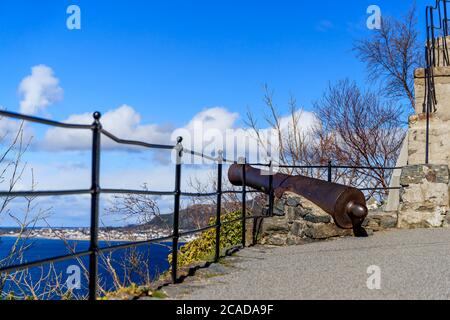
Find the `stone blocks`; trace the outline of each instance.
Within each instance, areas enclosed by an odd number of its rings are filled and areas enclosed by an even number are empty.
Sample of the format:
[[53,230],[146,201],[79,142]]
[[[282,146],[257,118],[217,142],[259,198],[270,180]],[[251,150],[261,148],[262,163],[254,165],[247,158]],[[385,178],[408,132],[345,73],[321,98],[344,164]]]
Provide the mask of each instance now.
[[311,202],[303,198],[291,193],[287,193],[284,197],[276,202],[277,214],[284,212],[283,216],[277,216],[265,219],[263,225],[263,236],[262,243],[276,246],[301,244],[316,240],[322,240],[337,237],[348,236],[352,235],[352,230],[343,230],[337,227],[334,223],[332,217]]
[[416,228],[424,228],[443,227],[448,225],[449,205],[450,201],[449,196],[449,169],[447,165],[414,165],[403,168],[401,179],[402,189],[400,199],[400,206],[398,214],[398,227],[407,229]]

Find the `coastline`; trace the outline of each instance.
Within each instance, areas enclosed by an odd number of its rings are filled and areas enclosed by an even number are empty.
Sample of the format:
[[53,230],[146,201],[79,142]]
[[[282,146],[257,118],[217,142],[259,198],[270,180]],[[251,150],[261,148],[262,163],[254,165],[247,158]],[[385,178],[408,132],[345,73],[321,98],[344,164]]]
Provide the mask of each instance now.
[[[28,240],[41,240],[64,241],[68,241],[87,242],[91,241],[89,237],[71,237],[63,239],[59,237],[55,236],[54,237],[50,236],[42,236],[38,235],[30,236],[25,236],[17,234],[0,234],[0,241],[2,237],[3,238],[22,238]],[[99,237],[99,241],[104,242],[125,243],[144,242],[152,239],[137,239],[109,238],[107,239],[103,237]],[[182,242],[189,242],[196,238],[194,237],[186,238],[188,237],[183,237],[179,239]],[[159,242],[171,242],[169,240],[163,240]]]
[[[50,240],[61,241],[65,240],[70,241],[89,241],[91,240],[87,237],[78,237],[80,238],[74,237],[72,238],[62,239],[58,237],[44,236],[21,236],[18,234],[0,234],[0,239],[3,238],[21,238],[29,240],[37,240],[35,239],[44,240]],[[99,238],[99,241],[108,242],[132,242],[141,241],[143,240],[122,239],[109,239]]]

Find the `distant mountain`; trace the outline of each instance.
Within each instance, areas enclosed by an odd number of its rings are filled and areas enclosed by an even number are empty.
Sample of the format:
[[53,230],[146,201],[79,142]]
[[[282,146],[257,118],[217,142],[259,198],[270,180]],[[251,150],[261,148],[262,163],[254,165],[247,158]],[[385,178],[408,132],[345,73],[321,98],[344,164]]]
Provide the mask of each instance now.
[[[216,216],[216,205],[208,204],[197,204],[189,207],[185,209],[180,210],[179,216],[180,226],[179,224],[180,229],[189,230],[200,228],[204,227],[208,225],[212,218]],[[173,220],[174,214],[173,213],[169,214],[161,215],[155,217],[152,221],[141,227],[148,226],[154,228],[171,228],[173,224]]]
[[[192,230],[208,226],[212,218],[216,217],[216,204],[196,204],[184,209],[180,210],[180,229],[188,230]],[[153,228],[172,228],[173,222],[173,213],[169,214],[157,216],[150,222],[140,227],[149,226]],[[247,205],[249,213],[252,209],[255,214],[261,213],[263,209],[256,201],[249,201]],[[241,205],[240,202],[232,205],[240,209]]]

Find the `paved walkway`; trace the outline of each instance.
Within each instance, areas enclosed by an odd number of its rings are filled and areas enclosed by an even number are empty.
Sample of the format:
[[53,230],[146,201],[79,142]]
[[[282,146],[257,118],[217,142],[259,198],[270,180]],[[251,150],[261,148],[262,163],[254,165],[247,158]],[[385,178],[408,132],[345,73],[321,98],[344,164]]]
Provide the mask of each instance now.
[[[236,256],[228,258],[225,262],[200,271],[197,276],[178,286],[171,286],[164,289],[171,298],[195,300],[202,299],[217,299],[221,300],[240,299],[407,299],[450,299],[450,229],[426,230],[395,231],[378,233],[367,239],[348,238],[300,246],[278,248],[256,247],[239,252]],[[367,286],[367,268],[374,265],[381,269],[381,290],[369,290]]]

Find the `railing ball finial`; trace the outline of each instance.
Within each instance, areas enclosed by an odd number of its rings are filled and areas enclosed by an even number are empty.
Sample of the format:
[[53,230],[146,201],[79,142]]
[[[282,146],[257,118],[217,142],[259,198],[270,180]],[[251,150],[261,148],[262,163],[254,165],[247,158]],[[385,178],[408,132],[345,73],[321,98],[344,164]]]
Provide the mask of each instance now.
[[101,119],[102,115],[101,113],[97,111],[98,112],[94,112],[93,117],[96,121],[99,121]]

